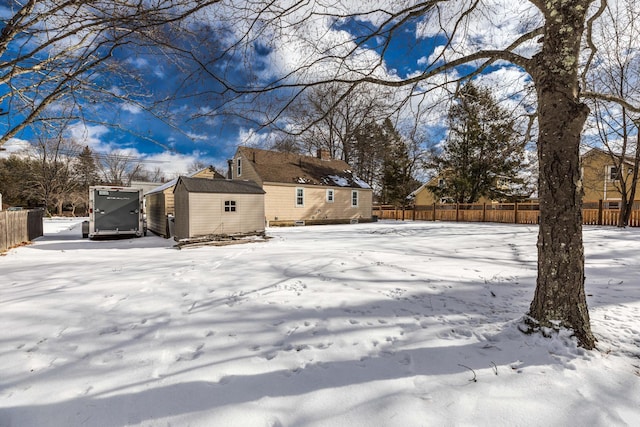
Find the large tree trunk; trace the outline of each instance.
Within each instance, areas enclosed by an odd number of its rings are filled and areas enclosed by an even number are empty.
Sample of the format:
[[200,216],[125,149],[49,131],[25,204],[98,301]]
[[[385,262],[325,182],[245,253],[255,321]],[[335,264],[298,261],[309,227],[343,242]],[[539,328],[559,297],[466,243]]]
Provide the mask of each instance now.
[[530,307],[529,317],[539,326],[552,327],[567,327],[573,330],[581,346],[590,349],[595,346],[595,339],[591,331],[584,287],[584,258],[582,234],[582,191],[579,155],[580,136],[589,111],[588,107],[580,102],[577,72],[581,30],[584,25],[585,14],[589,1],[547,1],[545,32],[543,49],[535,58],[533,77],[538,95],[539,136],[538,141],[539,171],[540,225],[538,240],[538,274],[536,291]]

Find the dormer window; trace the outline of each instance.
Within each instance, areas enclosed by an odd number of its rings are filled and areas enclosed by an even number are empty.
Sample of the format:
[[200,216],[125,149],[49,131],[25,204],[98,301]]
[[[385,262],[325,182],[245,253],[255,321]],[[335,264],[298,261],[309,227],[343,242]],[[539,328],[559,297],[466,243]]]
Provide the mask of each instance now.
[[240,158],[239,157],[236,161],[236,176],[241,176],[242,174],[242,159]]

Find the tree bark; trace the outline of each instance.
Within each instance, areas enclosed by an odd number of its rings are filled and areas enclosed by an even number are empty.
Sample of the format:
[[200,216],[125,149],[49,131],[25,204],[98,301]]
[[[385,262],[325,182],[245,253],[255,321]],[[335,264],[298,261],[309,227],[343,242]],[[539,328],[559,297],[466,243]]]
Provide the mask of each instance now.
[[592,349],[595,345],[595,339],[591,331],[584,286],[584,256],[582,234],[582,190],[579,155],[581,133],[589,111],[588,107],[579,101],[578,70],[578,55],[585,14],[589,1],[548,1],[543,11],[546,16],[545,33],[542,51],[533,58],[534,64],[532,75],[535,82],[538,98],[539,137],[538,142],[539,168],[540,226],[538,240],[538,273],[536,290],[528,315],[536,326],[572,328],[582,348]]

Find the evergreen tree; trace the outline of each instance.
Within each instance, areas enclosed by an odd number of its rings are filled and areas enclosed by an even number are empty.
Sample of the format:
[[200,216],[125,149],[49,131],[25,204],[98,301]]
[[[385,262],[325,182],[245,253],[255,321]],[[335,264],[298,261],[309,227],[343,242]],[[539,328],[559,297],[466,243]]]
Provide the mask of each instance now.
[[509,112],[499,106],[488,88],[479,87],[470,82],[461,89],[449,111],[448,117],[449,135],[442,152],[434,156],[431,166],[438,172],[439,184],[428,187],[437,197],[460,203],[475,203],[483,196],[493,200],[510,200],[521,195],[524,180],[517,175],[524,169],[524,145],[517,140],[516,122]]
[[89,198],[89,187],[100,183],[97,164],[92,150],[87,146],[85,146],[75,159],[74,168],[74,177],[78,185],[77,190],[73,195],[71,203],[75,211],[76,206],[81,205],[88,206]]
[[381,128],[385,141],[386,148],[384,154],[382,169],[382,188],[381,201],[385,204],[392,204],[398,206],[405,206],[407,202],[407,196],[420,184],[413,178],[414,160],[410,158],[408,147],[404,140],[395,128],[389,119],[386,119]]

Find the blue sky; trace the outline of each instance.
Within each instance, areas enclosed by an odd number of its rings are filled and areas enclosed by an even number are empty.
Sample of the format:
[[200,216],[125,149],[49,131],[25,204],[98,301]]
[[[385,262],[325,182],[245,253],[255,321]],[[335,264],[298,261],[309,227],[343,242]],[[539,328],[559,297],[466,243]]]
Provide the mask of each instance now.
[[[203,116],[198,113],[215,111],[221,101],[219,97],[220,85],[202,74],[192,74],[185,85],[185,71],[163,58],[123,49],[116,51],[116,58],[139,71],[144,78],[143,88],[158,98],[179,95],[171,104],[163,104],[154,111],[159,114],[166,110],[175,113],[172,127],[132,104],[97,104],[92,110],[88,104],[85,109],[87,122],[73,122],[68,132],[74,139],[98,152],[106,152],[117,149],[128,150],[128,154],[159,164],[172,173],[185,172],[188,165],[195,161],[226,168],[226,159],[233,155],[239,144],[259,145],[269,130],[265,128],[258,133],[256,124],[235,116],[210,114]],[[391,78],[404,78],[423,69],[432,54],[445,43],[445,39],[420,27],[422,21],[414,20],[397,29],[384,55],[384,65],[380,72]],[[211,70],[236,83],[256,79],[265,80],[293,67],[302,55],[297,49],[282,45],[279,36],[254,43],[251,61],[246,62],[240,56],[230,57],[211,65]],[[326,23],[312,20],[306,24],[319,28],[298,27],[297,31],[327,35],[328,44],[340,39],[346,47],[350,39],[357,39],[372,28],[372,22],[351,19],[334,22],[326,27]],[[370,39],[364,46],[373,57],[382,53],[380,39]],[[431,127],[442,132],[437,112],[426,119]],[[192,47],[202,55],[214,57],[218,52],[205,50],[204,45]],[[33,131],[27,130],[18,135],[19,142],[34,139]],[[199,37],[216,37],[210,28],[203,25]],[[509,67],[514,82],[522,76],[522,72]],[[113,121],[120,129],[104,126],[100,121]],[[243,29],[226,28],[225,36]],[[196,91],[200,96],[183,96]],[[478,24],[479,31],[484,31],[482,25]],[[119,86],[115,75],[114,86]]]

